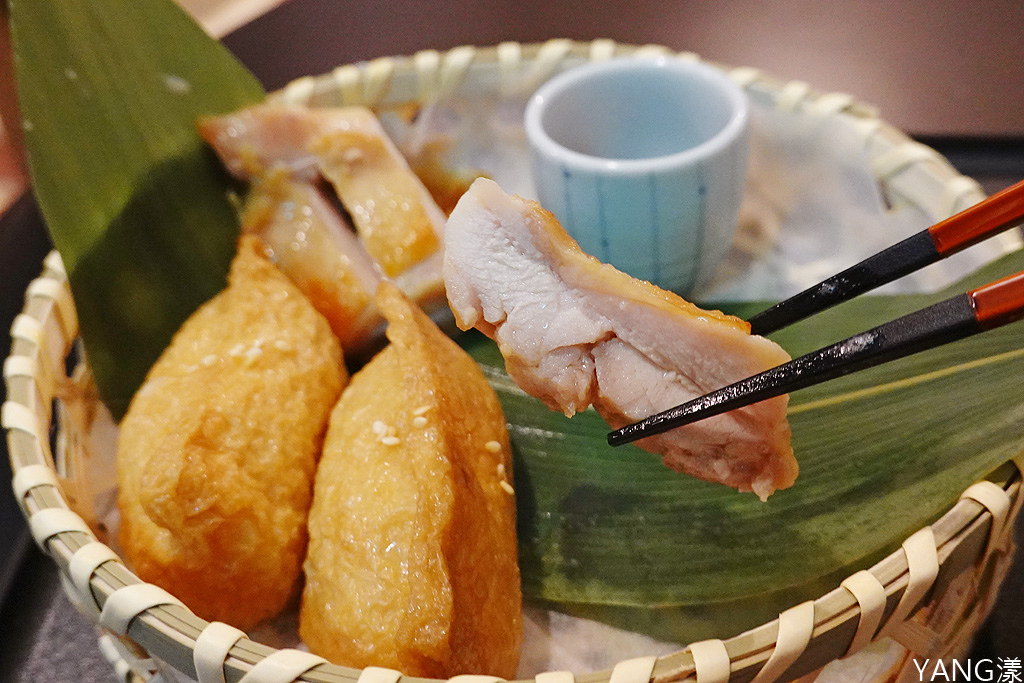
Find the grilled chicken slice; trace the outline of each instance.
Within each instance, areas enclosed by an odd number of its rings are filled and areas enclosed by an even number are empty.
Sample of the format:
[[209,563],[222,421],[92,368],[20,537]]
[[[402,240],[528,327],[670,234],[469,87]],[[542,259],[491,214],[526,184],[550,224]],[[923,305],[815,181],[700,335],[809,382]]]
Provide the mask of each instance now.
[[373,261],[351,229],[316,186],[277,170],[253,181],[242,216],[242,231],[260,238],[276,265],[296,285],[327,320],[346,353],[359,355],[383,328],[383,320],[371,300],[383,278]]
[[[282,175],[301,185],[314,186],[323,179],[329,181],[352,221],[362,251],[368,254],[377,269],[428,312],[444,307],[444,294],[441,276],[441,237],[447,218],[389,138],[372,112],[364,107],[316,108],[268,104],[260,105],[224,116],[201,119],[198,131],[216,151],[229,171],[238,178],[257,184]],[[339,251],[354,258],[350,241],[338,231],[328,231]],[[351,301],[332,303],[333,308],[345,308]],[[380,319],[374,310],[371,317]]]
[[[675,295],[628,276],[584,253],[552,215],[534,202],[507,195],[493,181],[478,179],[453,210],[445,232],[444,277],[449,303],[461,328],[475,327],[497,341],[509,373],[522,389],[569,416],[592,405],[612,427],[620,427],[789,360],[788,354],[775,343],[749,334],[749,324],[735,317],[701,309]],[[798,469],[792,450],[786,412],[788,397],[782,396],[637,442],[642,448],[661,455],[665,464],[674,470],[757,494],[762,499],[794,482]]]

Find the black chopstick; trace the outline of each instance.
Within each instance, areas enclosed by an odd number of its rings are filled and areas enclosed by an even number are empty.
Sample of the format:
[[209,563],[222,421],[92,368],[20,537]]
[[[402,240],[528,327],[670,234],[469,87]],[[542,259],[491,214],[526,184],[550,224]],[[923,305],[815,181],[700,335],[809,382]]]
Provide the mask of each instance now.
[[608,443],[614,447],[641,438],[651,436],[738,408],[942,345],[1021,319],[1024,315],[1024,271],[1017,274],[953,297],[818,350],[766,371],[612,432],[608,436]]
[[888,248],[780,303],[750,318],[751,334],[765,335],[927,266],[1019,224],[1024,218],[1024,180]]

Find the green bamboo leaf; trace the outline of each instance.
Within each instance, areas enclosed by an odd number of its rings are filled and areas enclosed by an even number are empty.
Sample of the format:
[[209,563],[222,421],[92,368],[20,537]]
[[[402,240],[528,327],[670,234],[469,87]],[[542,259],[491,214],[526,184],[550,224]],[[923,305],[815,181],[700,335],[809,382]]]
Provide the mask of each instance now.
[[[825,593],[853,571],[872,565],[916,530],[943,514],[969,485],[1021,452],[1024,441],[1024,356],[1018,324],[793,394],[790,412],[794,446],[802,470],[796,485],[761,503],[755,497],[673,473],[661,465],[659,458],[632,446],[613,449],[606,445],[607,425],[591,409],[568,420],[520,391],[505,373],[496,345],[477,334],[463,342],[497,389],[508,419],[516,461],[521,564],[525,592],[530,598],[666,638],[687,641],[736,633],[770,619],[789,606]],[[864,296],[777,334],[777,340],[793,353],[804,352],[916,309],[966,287],[965,282],[937,296]],[[975,285],[1024,268],[1024,253],[1016,252],[970,278]],[[761,308],[753,303],[731,311],[745,316]]]
[[102,397],[118,418],[151,365],[187,315],[222,288],[238,231],[236,214],[227,198],[228,178],[195,131],[197,116],[230,111],[264,98],[260,84],[222,45],[208,36],[172,0],[10,0],[11,25],[17,83],[34,189],[53,241],[64,260],[79,313],[83,340]]

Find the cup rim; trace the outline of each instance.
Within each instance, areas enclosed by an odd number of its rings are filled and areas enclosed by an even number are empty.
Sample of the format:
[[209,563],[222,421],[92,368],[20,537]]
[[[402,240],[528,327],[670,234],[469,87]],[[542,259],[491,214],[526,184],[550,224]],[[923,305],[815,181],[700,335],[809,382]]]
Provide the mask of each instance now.
[[[686,165],[712,157],[732,143],[746,131],[749,119],[749,102],[744,90],[719,69],[698,61],[686,60],[676,55],[654,57],[624,57],[590,63],[564,71],[542,84],[528,100],[524,117],[524,127],[528,142],[537,150],[565,164],[582,170],[615,174],[645,173]],[[726,97],[733,110],[725,125],[712,137],[688,149],[664,155],[639,159],[619,159],[594,156],[573,150],[554,140],[547,132],[541,122],[551,98],[564,89],[594,76],[624,71],[638,68],[645,69],[658,68],[698,75],[712,82]]]

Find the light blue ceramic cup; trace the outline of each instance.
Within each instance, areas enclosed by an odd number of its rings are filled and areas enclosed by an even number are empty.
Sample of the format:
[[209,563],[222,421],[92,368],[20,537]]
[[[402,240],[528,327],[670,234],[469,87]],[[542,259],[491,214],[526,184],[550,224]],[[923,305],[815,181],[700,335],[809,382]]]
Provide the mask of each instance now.
[[585,251],[632,275],[685,295],[712,272],[728,250],[734,234],[746,176],[749,106],[745,93],[717,68],[669,56],[650,59],[628,58],[588,64],[559,74],[540,87],[527,104],[524,123],[530,149],[535,185],[541,204],[553,213]]

